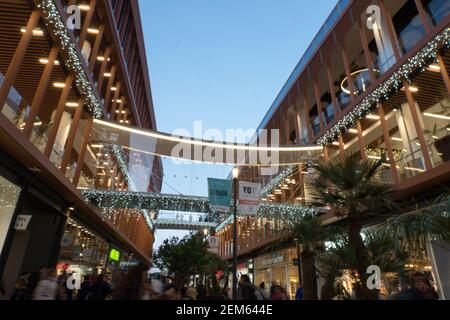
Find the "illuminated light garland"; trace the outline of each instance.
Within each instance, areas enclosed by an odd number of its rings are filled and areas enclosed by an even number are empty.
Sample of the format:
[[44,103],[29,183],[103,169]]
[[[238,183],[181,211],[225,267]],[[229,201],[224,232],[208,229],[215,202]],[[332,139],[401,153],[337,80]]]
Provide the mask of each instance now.
[[[257,216],[256,218],[260,219],[279,220],[289,222],[299,218],[305,215],[317,214],[320,211],[315,208],[311,208],[303,206],[286,204],[277,204],[261,203],[258,208]],[[232,215],[230,215],[215,229],[216,233],[220,233],[223,230],[229,225],[233,224],[234,219]]]
[[265,197],[269,195],[276,187],[286,179],[292,176],[298,169],[298,165],[296,163],[295,165],[291,165],[289,166],[267,184],[261,191],[261,197]]
[[98,119],[103,118],[104,116],[101,105],[97,97],[85,72],[85,68],[74,43],[73,43],[68,30],[62,18],[58,9],[53,0],[35,0],[36,6],[41,12],[41,16],[45,24],[53,38],[54,42],[60,45],[62,51],[67,54],[67,60],[65,61],[65,65],[69,72],[73,73],[75,77],[75,83],[80,93],[93,116]]
[[168,195],[151,193],[129,192],[122,192],[102,190],[84,190],[83,194],[88,201],[97,205],[101,208],[130,209],[142,209],[158,211],[162,210],[184,212],[207,213],[211,212],[209,204],[208,198],[177,195]]
[[349,128],[355,127],[357,119],[362,119],[379,103],[383,100],[389,100],[390,93],[399,91],[403,86],[403,80],[410,82],[409,76],[417,70],[421,69],[425,70],[428,65],[430,60],[435,60],[438,51],[442,46],[449,47],[450,33],[450,28],[447,27],[442,33],[438,35],[423,48],[396,71],[394,72],[392,76],[371,93],[358,105],[354,108],[318,139],[317,143],[324,146],[334,141],[338,136],[347,132]]

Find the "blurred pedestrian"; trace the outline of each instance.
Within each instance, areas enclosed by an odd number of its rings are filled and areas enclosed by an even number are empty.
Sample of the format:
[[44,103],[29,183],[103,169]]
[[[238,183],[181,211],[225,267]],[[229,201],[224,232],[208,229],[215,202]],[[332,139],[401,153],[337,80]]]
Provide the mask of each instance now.
[[425,300],[431,297],[426,293],[429,293],[430,288],[428,284],[427,280],[424,274],[420,273],[416,273],[411,276],[410,287],[407,289],[402,291],[395,296],[394,300]]
[[270,300],[278,301],[281,300],[289,300],[289,299],[286,292],[282,286],[278,285],[272,285],[271,289],[270,290]]
[[102,274],[98,275],[96,280],[94,284],[92,285],[90,294],[88,296],[88,300],[104,300],[109,296],[111,292],[111,288],[110,284],[106,281],[104,280],[104,276],[105,275]]
[[84,276],[84,279],[80,286],[80,290],[78,292],[77,296],[77,300],[81,301],[82,300],[87,300],[88,297],[91,291],[90,276]]
[[265,282],[261,282],[257,290],[256,291],[256,295],[258,300],[268,300],[269,296],[268,292],[266,290],[265,286]]
[[252,284],[248,275],[242,275],[240,279],[239,279],[237,296],[237,300],[243,300],[247,301],[252,300],[257,300],[256,291],[256,287]]
[[142,291],[144,283],[145,278],[147,274],[148,268],[143,264],[139,264],[139,265],[132,267],[125,275],[115,289],[112,296],[114,300],[141,300],[143,292]]
[[57,275],[56,270],[52,269],[46,269],[41,273],[41,277],[39,281],[33,294],[33,300],[56,300],[58,294],[59,284],[58,286]]

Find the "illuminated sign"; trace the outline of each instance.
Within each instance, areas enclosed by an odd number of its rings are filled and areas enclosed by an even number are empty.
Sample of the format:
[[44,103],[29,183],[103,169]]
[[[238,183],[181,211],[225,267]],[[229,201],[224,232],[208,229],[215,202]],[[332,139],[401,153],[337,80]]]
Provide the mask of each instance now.
[[109,259],[112,261],[119,262],[120,260],[121,255],[120,251],[119,251],[116,249],[112,248],[109,253]]

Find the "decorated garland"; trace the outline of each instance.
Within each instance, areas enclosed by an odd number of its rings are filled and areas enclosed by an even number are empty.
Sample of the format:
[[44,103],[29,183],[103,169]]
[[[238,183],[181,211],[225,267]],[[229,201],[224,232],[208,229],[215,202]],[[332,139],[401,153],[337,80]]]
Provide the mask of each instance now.
[[82,61],[74,44],[70,36],[67,28],[62,18],[58,9],[53,0],[35,0],[36,6],[41,12],[41,16],[44,21],[47,28],[49,29],[55,43],[60,45],[62,51],[66,54],[67,58],[65,65],[69,72],[74,74],[76,86],[84,100],[84,102],[92,113],[94,117],[98,119],[103,118],[103,114],[101,105],[97,97],[85,72]]
[[334,141],[336,137],[346,132],[350,128],[355,126],[356,120],[364,118],[371,110],[375,106],[383,100],[389,100],[389,96],[393,91],[396,92],[402,87],[403,80],[410,82],[409,78],[416,70],[425,68],[429,62],[436,59],[436,55],[439,49],[443,46],[449,47],[450,43],[450,28],[446,28],[442,33],[438,35],[423,48],[396,71],[392,75],[392,76],[371,93],[358,105],[354,108],[318,139],[317,143],[324,146]]
[[274,178],[262,189],[261,193],[261,197],[265,197],[269,195],[273,190],[275,188],[286,179],[292,176],[298,169],[298,165],[296,163],[295,165],[291,165],[289,166],[278,175]]

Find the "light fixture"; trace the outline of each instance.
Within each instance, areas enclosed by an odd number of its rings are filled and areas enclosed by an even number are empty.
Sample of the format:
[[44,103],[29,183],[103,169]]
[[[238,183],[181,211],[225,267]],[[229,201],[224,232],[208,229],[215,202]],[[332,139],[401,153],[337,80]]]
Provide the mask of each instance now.
[[77,107],[80,105],[76,102],[68,102],[64,105],[66,105],[66,107]]
[[450,120],[450,116],[441,115],[437,114],[429,113],[425,112],[427,113],[424,113],[424,117],[425,116],[438,119],[445,120]]
[[395,137],[390,138],[394,141],[401,142],[403,141],[401,138]]
[[87,4],[82,4],[78,5],[78,6],[81,11],[88,11],[90,10],[90,6]]
[[335,141],[331,144],[335,146],[340,146],[340,143],[337,141]]
[[112,87],[111,90],[112,91],[114,92],[117,91],[117,87]]
[[[412,93],[417,93],[419,90],[419,88],[415,86],[408,86],[409,91]],[[405,87],[402,87],[401,90],[404,91],[405,91]]]
[[435,72],[440,72],[441,70],[440,66],[439,65],[435,63],[436,64],[430,64],[427,68],[428,71]]
[[104,75],[104,77],[108,78],[111,77],[111,73],[107,72],[105,72]]
[[[41,64],[48,64],[49,62],[50,61],[46,58],[40,58],[39,61]],[[60,65],[60,64],[59,60],[54,60],[54,65]]]
[[239,177],[239,168],[235,167],[234,169],[233,167],[232,174],[233,179],[238,179]]
[[73,207],[69,207],[68,210],[71,211],[75,211],[75,208]]
[[[40,28],[35,28],[34,30],[33,28],[32,34],[35,36],[43,36],[44,34],[43,30],[39,29]],[[21,32],[24,33],[26,33],[26,28],[21,28]]]
[[378,115],[372,114],[368,114],[366,117],[366,119],[371,120],[380,120],[380,116]]
[[349,131],[350,133],[354,134],[358,134],[358,130],[354,128],[350,128]]
[[65,88],[66,84],[62,82],[54,82],[53,85],[55,88]]
[[[118,103],[122,103],[122,100],[121,99],[117,99],[116,102]],[[113,101],[114,103],[114,100]],[[123,113],[124,113],[124,112],[123,111]]]
[[99,29],[93,28],[88,28],[87,31],[89,34],[95,34],[95,35],[99,34]]
[[125,114],[126,114],[126,111],[124,110],[120,113]]

